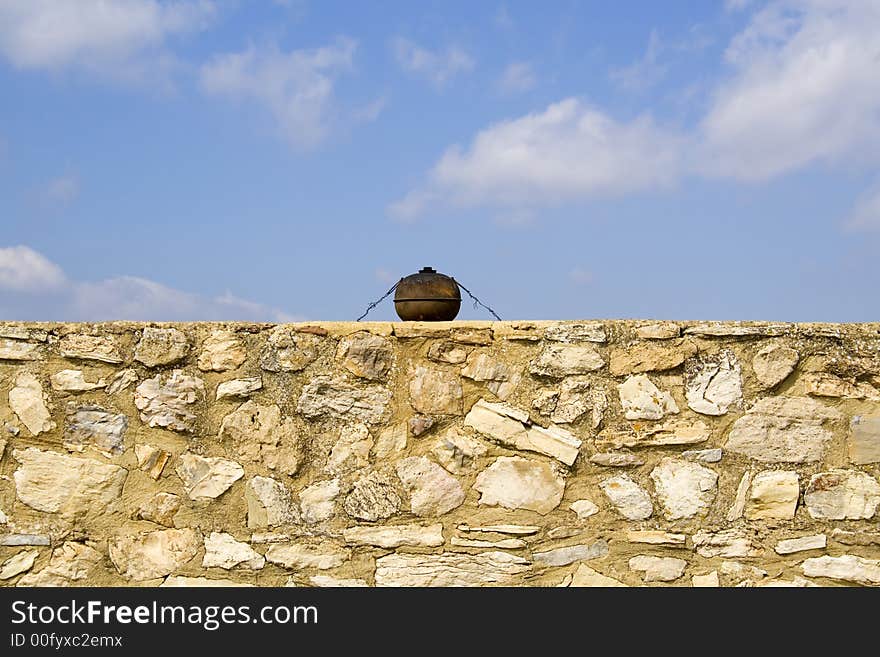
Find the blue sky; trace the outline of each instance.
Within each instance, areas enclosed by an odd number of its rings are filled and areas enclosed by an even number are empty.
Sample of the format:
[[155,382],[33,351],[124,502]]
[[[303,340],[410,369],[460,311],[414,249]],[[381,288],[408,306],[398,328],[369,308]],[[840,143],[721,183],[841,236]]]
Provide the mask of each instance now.
[[[880,237],[880,4],[873,0],[655,2],[347,2],[195,0],[0,0],[0,318],[66,320],[351,320],[399,278],[427,264],[455,276],[506,319],[598,318],[753,319],[800,321],[877,321]],[[486,312],[464,303],[460,319],[488,318]],[[388,300],[369,317],[394,319]]]

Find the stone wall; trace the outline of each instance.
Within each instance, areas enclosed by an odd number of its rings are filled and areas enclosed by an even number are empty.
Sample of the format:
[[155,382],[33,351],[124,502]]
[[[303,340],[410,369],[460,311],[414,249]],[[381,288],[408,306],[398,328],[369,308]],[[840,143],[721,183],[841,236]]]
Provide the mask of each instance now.
[[880,585],[880,483],[880,325],[830,325],[619,321],[588,322],[223,324],[0,324],[0,585],[9,586],[62,585],[335,585],[726,586]]

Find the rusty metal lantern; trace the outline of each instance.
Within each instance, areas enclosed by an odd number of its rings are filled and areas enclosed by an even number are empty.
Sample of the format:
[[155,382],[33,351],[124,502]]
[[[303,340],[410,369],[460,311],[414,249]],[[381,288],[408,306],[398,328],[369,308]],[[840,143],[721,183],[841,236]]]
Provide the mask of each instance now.
[[430,267],[424,267],[417,273],[402,278],[397,284],[394,297],[395,310],[402,321],[449,321],[455,319],[460,309],[461,301],[461,294],[458,283],[451,277],[438,272]]

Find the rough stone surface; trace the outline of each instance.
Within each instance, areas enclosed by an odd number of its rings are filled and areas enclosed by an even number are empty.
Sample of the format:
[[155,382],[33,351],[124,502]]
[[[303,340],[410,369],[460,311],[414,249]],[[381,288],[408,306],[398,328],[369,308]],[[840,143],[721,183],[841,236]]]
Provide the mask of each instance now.
[[247,355],[244,345],[235,332],[223,330],[217,330],[211,332],[204,342],[196,364],[200,370],[220,372],[237,369],[245,362]]
[[393,393],[386,388],[379,385],[355,386],[342,379],[334,379],[327,376],[318,376],[305,386],[297,404],[297,411],[309,419],[325,416],[350,420],[358,420],[372,424],[382,420]]
[[794,516],[799,496],[799,480],[797,472],[789,471],[764,471],[756,474],[751,483],[751,490],[744,509],[745,517],[750,520],[772,519],[790,519]]
[[391,517],[400,510],[402,501],[389,475],[378,472],[372,472],[356,482],[344,502],[344,508],[347,514],[353,518],[373,522]]
[[687,537],[683,534],[676,534],[662,531],[650,530],[635,530],[626,532],[626,537],[629,542],[656,545],[664,545],[674,547],[685,547]]
[[575,512],[575,513],[580,520],[584,520],[594,515],[599,512],[599,508],[593,501],[586,499],[581,499],[573,502],[569,505],[569,509]]
[[593,569],[587,565],[582,563],[578,566],[573,575],[569,587],[626,587],[627,585],[613,578],[604,575]]
[[437,547],[443,545],[443,524],[421,525],[412,524],[410,525],[398,525],[382,527],[373,527],[369,526],[351,527],[343,530],[343,537],[346,543],[352,545],[371,545],[384,548],[391,549],[403,546],[412,547]]
[[252,528],[262,528],[298,522],[299,515],[295,506],[289,489],[281,482],[270,477],[256,476],[249,480],[245,489],[245,499],[247,503],[247,527]]
[[485,444],[479,440],[470,437],[460,432],[454,428],[450,428],[435,441],[431,453],[444,468],[454,474],[462,474],[471,470],[475,467],[475,461],[487,454],[489,450]]
[[67,408],[66,424],[62,440],[64,447],[72,451],[83,452],[87,446],[108,458],[124,453],[124,437],[128,424],[128,418],[123,414],[108,413],[104,408],[96,405],[78,406],[71,404]]
[[253,462],[261,462],[270,469],[279,471],[283,474],[294,475],[299,469],[301,457],[301,439],[292,419],[283,417],[278,405],[262,405],[250,400],[223,418],[218,437],[220,441],[233,449],[237,458]]
[[631,420],[641,419],[658,420],[669,414],[679,414],[678,406],[670,394],[659,389],[647,376],[643,375],[630,376],[623,384],[618,385],[619,398],[626,419]]
[[23,341],[11,339],[0,339],[0,360],[19,361],[33,361],[40,358],[40,352],[39,345]]
[[135,445],[134,450],[139,468],[155,480],[158,480],[161,475],[164,468],[171,456],[169,452],[151,445],[145,444]]
[[784,555],[791,554],[799,552],[820,549],[825,549],[827,542],[825,534],[806,536],[782,540],[777,543],[774,549],[777,554]]
[[685,394],[689,407],[696,412],[708,415],[723,415],[732,407],[742,404],[742,385],[741,366],[733,353],[726,350],[712,357],[700,357],[688,361],[685,368]]
[[55,428],[45,402],[42,385],[34,375],[28,372],[20,372],[15,379],[15,386],[9,391],[8,396],[9,407],[13,410],[32,436],[36,436],[42,433],[50,431]]
[[737,487],[733,503],[731,505],[727,514],[727,518],[728,522],[732,522],[742,517],[744,512],[745,507],[752,480],[752,472],[747,470],[741,477]]
[[466,497],[459,481],[441,467],[427,458],[414,456],[397,462],[396,471],[405,489],[409,493],[411,510],[416,515],[426,517],[440,516],[461,505]]
[[303,489],[299,495],[302,520],[307,523],[316,523],[330,519],[334,513],[336,500],[341,491],[339,479],[333,479],[317,482]]
[[620,475],[603,480],[599,485],[615,509],[625,518],[632,520],[645,520],[653,514],[653,505],[647,492],[627,475]]
[[387,339],[364,331],[353,334],[342,339],[338,345],[337,357],[342,363],[343,367],[356,376],[371,380],[380,380],[386,378],[394,362],[394,351],[391,342]]
[[102,511],[118,502],[128,473],[124,468],[115,465],[105,464],[92,459],[72,457],[31,447],[23,450],[13,450],[13,456],[20,464],[13,474],[18,500],[39,511],[70,516],[91,511]]
[[103,337],[77,334],[72,334],[61,338],[59,345],[59,353],[66,358],[82,360],[93,360],[111,364],[121,364],[123,359],[116,345],[112,339]]
[[705,463],[717,463],[721,461],[723,454],[723,450],[720,448],[710,448],[712,449],[696,450],[689,450],[682,452],[681,457],[696,462]]
[[467,359],[467,365],[460,371],[463,377],[485,384],[488,389],[500,399],[505,399],[511,394],[518,384],[521,378],[520,374],[512,369],[502,361],[498,360],[483,352],[472,352]]
[[123,535],[112,538],[109,543],[109,556],[114,566],[123,577],[136,581],[148,580],[170,574],[194,558],[203,544],[199,533],[191,529],[165,529],[133,535]]
[[720,583],[717,570],[704,575],[696,575],[692,576],[692,587],[719,587]]
[[852,419],[848,439],[848,447],[850,460],[855,464],[860,465],[880,463],[880,414],[871,416],[857,416]]
[[684,573],[687,563],[685,560],[676,558],[666,557],[659,557],[647,555],[640,555],[630,559],[628,563],[631,570],[639,572],[643,572],[643,578],[645,582],[650,582],[659,581],[664,582],[673,581],[681,577]]
[[858,470],[834,470],[813,475],[806,487],[804,495],[804,502],[811,517],[815,519],[829,519],[833,520],[850,519],[869,519],[874,516],[880,501],[880,484],[871,476]]
[[462,346],[453,342],[442,341],[433,343],[426,354],[428,358],[436,362],[452,364],[461,364],[466,362],[470,349]]
[[573,375],[586,374],[603,368],[605,363],[601,355],[593,347],[565,344],[552,344],[545,347],[539,356],[530,366],[530,372],[535,375],[553,378],[561,378]]
[[636,455],[629,452],[601,452],[592,455],[589,459],[591,463],[605,467],[633,467],[643,465],[644,461]]
[[205,551],[202,562],[202,567],[218,567],[228,570],[240,565],[253,570],[261,569],[265,564],[265,558],[254,550],[246,543],[238,541],[230,534],[223,532],[211,532],[204,540]]
[[598,322],[585,322],[581,323],[558,323],[545,329],[544,334],[545,339],[551,341],[569,343],[586,342],[603,343],[607,341],[607,336],[605,328],[603,324]]
[[218,386],[216,392],[216,400],[226,399],[245,398],[262,389],[262,377],[256,376],[222,382]]
[[87,381],[82,370],[72,370],[68,369],[59,371],[50,377],[51,388],[56,391],[78,393],[101,389],[106,387],[107,383],[103,378],[93,383]]
[[794,370],[800,359],[799,353],[794,349],[778,343],[771,343],[759,350],[752,360],[752,367],[758,382],[764,389],[772,389],[784,381]]
[[473,487],[481,493],[478,504],[492,506],[498,505],[510,509],[526,509],[542,514],[547,514],[558,506],[562,498],[565,485],[563,478],[552,469],[548,464],[519,457],[499,457],[491,465],[478,475]]
[[319,350],[324,338],[312,334],[293,331],[283,326],[278,326],[270,333],[265,346],[260,356],[260,365],[262,369],[272,372],[294,372],[301,371],[317,359]]
[[880,585],[880,560],[868,559],[853,555],[843,555],[838,557],[824,556],[805,560],[802,565],[802,572],[809,577],[826,577],[832,579],[847,581],[865,585]]
[[410,377],[409,388],[410,404],[416,412],[431,414],[461,414],[463,393],[460,378],[456,375],[441,369],[418,366],[414,370]]
[[244,471],[241,465],[234,461],[217,457],[204,457],[191,453],[184,453],[178,458],[175,470],[189,498],[195,500],[216,498],[228,490],[235,482],[243,477]]
[[72,541],[65,541],[61,546],[53,550],[48,564],[38,572],[30,572],[22,576],[15,586],[26,587],[60,587],[77,585],[76,583],[87,584],[90,573],[94,572],[96,565],[102,560],[103,555],[93,548],[85,544]]
[[373,440],[366,425],[362,424],[356,424],[342,429],[337,440],[331,449],[325,469],[330,474],[342,474],[365,468],[369,465],[370,453],[373,446]]
[[186,335],[180,330],[173,328],[162,329],[164,328],[144,327],[142,336],[135,349],[134,359],[149,367],[163,366],[179,362],[187,356],[190,346]]
[[674,520],[686,518],[705,513],[715,498],[718,475],[712,470],[688,461],[666,457],[651,472],[651,479],[667,520]]
[[182,370],[174,370],[170,376],[159,375],[145,380],[137,386],[135,394],[135,405],[140,412],[140,419],[151,427],[160,427],[182,432],[193,432],[197,418],[194,406],[205,398],[205,387],[202,379],[184,374]]
[[691,422],[686,420],[668,420],[660,424],[648,424],[634,423],[630,425],[610,427],[601,431],[597,438],[597,445],[618,449],[622,447],[649,447],[697,444],[707,441],[711,435],[709,427],[702,421]]
[[532,556],[534,563],[548,567],[554,567],[565,566],[575,562],[595,559],[606,556],[609,551],[608,542],[600,539],[594,543],[568,546],[545,551],[533,552]]
[[380,460],[389,459],[402,452],[406,449],[408,437],[407,428],[407,424],[403,422],[399,422],[383,429],[375,441],[373,448],[373,453],[376,459]]
[[719,557],[728,558],[757,557],[761,555],[761,550],[754,545],[750,536],[743,530],[736,528],[715,532],[701,530],[692,536],[692,542],[698,554],[707,558]]
[[697,345],[690,339],[672,341],[672,343],[642,343],[627,347],[620,347],[611,352],[609,368],[613,376],[620,376],[648,372],[670,370],[682,365],[686,359],[697,353]]
[[812,399],[800,397],[768,397],[760,400],[733,424],[725,446],[726,450],[763,462],[800,463],[813,462],[821,460],[832,437],[832,432],[826,425],[840,419],[840,413],[834,409]]
[[107,394],[111,395],[115,395],[129,388],[130,386],[138,381],[138,373],[133,369],[126,369],[119,372],[113,377],[111,379],[106,389]]
[[347,550],[326,544],[319,545],[303,544],[276,545],[270,546],[265,555],[267,561],[286,568],[298,570],[308,568],[323,570],[335,568],[349,560],[350,555]]
[[4,561],[0,566],[0,580],[9,580],[31,569],[40,553],[38,550],[22,550]]
[[168,527],[174,527],[174,517],[181,505],[181,501],[179,496],[171,493],[163,492],[158,492],[142,504],[137,512],[137,517],[141,519],[149,521]]
[[530,566],[529,562],[520,557],[499,551],[490,551],[473,555],[448,553],[436,555],[402,554],[392,554],[376,559],[376,586],[467,586],[502,585],[511,584],[517,576],[527,571]]
[[868,382],[854,382],[832,374],[819,372],[805,374],[803,381],[806,392],[811,396],[837,398],[856,399],[866,399],[870,401],[880,401],[880,391]]

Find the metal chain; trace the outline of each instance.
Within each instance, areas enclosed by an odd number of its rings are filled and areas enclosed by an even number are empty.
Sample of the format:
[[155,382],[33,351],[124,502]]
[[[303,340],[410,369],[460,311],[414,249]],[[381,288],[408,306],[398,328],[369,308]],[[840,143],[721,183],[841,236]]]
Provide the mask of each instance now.
[[398,281],[379,299],[369,304],[366,310],[356,321],[361,321],[373,309],[393,292],[394,292],[398,285],[400,281]]
[[455,279],[453,279],[471,298],[474,302],[474,308],[477,308],[477,305],[481,306],[490,312],[494,318],[499,321],[502,321],[500,317],[497,315],[493,309],[483,303],[461,283]]

